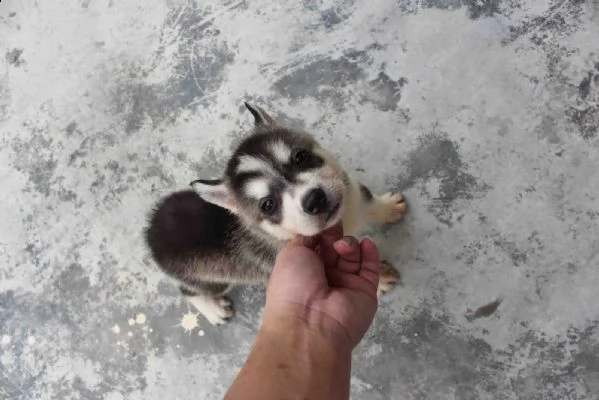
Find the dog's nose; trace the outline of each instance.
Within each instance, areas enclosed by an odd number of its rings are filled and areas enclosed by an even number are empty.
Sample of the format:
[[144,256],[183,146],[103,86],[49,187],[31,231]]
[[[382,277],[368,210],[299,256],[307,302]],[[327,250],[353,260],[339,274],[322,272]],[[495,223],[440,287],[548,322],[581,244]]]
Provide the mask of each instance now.
[[307,213],[312,215],[316,215],[322,213],[326,210],[328,204],[326,195],[324,191],[320,188],[316,188],[309,191],[307,195],[303,198],[302,204],[303,210]]

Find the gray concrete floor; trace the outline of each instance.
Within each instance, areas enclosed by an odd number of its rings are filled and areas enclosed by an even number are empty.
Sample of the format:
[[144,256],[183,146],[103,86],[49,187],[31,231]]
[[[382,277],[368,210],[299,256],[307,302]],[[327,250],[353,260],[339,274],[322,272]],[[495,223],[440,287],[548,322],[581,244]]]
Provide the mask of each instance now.
[[[412,206],[403,223],[373,233],[385,256],[402,269],[403,284],[384,298],[371,331],[355,354],[352,387],[353,399],[598,399],[599,391],[599,3],[595,0],[472,0],[280,1],[2,0],[0,14],[0,399],[219,399],[248,354],[262,311],[263,289],[246,287],[234,293],[238,314],[226,327],[214,328],[193,313],[150,261],[141,236],[151,204],[194,178],[217,176],[231,149],[252,123],[241,102],[251,100],[294,126],[313,132],[346,166],[377,191],[402,190]],[[489,317],[476,309],[497,299],[504,300]]]

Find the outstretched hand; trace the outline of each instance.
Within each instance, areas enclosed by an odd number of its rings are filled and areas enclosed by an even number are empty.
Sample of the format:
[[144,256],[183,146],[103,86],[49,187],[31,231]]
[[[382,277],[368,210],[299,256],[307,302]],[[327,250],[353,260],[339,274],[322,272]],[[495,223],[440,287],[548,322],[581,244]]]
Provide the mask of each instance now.
[[305,322],[313,329],[331,334],[337,342],[345,342],[352,348],[356,346],[365,334],[373,319],[377,308],[377,289],[380,263],[378,251],[373,241],[367,238],[360,240],[349,236],[343,237],[343,229],[341,225],[337,225],[316,238],[296,237],[279,252],[269,283],[266,296],[265,322],[269,319],[275,323],[277,318],[298,318]]

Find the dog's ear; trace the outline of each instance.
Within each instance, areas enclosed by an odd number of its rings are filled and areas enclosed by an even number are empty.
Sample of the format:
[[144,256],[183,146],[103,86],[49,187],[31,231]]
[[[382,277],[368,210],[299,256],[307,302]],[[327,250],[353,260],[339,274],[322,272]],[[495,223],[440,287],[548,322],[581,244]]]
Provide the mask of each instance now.
[[262,109],[260,107],[254,106],[245,101],[245,107],[251,112],[254,117],[255,121],[255,126],[258,128],[263,127],[267,127],[276,126],[277,124],[275,120]]
[[228,210],[233,213],[237,212],[236,202],[233,195],[225,183],[221,180],[204,180],[200,179],[191,182],[190,185],[199,196],[206,201],[212,203]]

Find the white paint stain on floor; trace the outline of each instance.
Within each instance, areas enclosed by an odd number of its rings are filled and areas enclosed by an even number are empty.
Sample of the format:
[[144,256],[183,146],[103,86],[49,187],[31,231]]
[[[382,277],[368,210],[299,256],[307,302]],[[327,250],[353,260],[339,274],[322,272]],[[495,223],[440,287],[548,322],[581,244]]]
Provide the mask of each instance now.
[[0,343],[5,346],[9,345],[10,344],[12,340],[11,336],[7,335],[3,335]]
[[192,313],[188,308],[188,312],[182,316],[182,317],[179,324],[174,326],[177,327],[182,327],[186,333],[192,334],[191,333],[195,328],[199,327],[198,321],[198,317],[199,313]]
[[141,313],[137,314],[135,319],[135,323],[140,324],[140,325],[145,323],[147,319],[145,314]]

